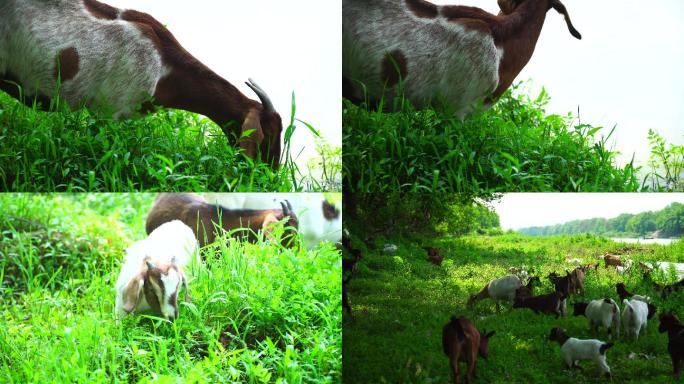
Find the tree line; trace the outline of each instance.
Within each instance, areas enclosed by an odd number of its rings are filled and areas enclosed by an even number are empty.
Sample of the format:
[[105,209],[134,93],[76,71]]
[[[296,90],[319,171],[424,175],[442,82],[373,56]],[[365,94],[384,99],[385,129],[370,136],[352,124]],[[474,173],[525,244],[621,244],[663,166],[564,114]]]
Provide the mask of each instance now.
[[614,218],[596,218],[585,220],[577,220],[555,225],[523,228],[517,231],[526,235],[537,236],[567,235],[585,233],[616,237],[658,237],[663,238],[680,237],[684,236],[684,204],[678,203],[673,203],[663,209],[655,212],[649,211],[636,214],[622,214]]

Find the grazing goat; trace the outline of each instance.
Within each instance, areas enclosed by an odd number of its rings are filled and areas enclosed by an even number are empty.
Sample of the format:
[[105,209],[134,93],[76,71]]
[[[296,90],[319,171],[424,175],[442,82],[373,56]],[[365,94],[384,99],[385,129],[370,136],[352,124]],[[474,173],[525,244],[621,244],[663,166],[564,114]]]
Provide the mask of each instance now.
[[565,313],[565,298],[557,292],[551,292],[553,293],[543,295],[528,297],[516,297],[514,301],[513,308],[527,308],[531,309],[536,313],[554,314],[556,318],[557,318]]
[[674,376],[676,380],[680,379],[682,367],[684,364],[684,327],[676,316],[670,311],[660,314],[660,322],[658,330],[661,333],[668,332],[668,351],[671,357]]
[[218,204],[230,209],[279,209],[281,201],[286,200],[291,203],[298,217],[298,233],[307,249],[314,249],[319,246],[321,242],[337,243],[341,241],[342,235],[342,207],[338,204],[333,204],[328,201],[323,193],[207,193],[202,195],[209,203]]
[[534,287],[537,287],[541,285],[540,280],[538,276],[535,276],[530,278],[527,285],[521,286],[516,290],[515,295],[516,298],[520,297],[524,298],[528,298],[533,296]]
[[610,377],[611,373],[610,369],[606,362],[606,351],[614,345],[613,343],[605,343],[597,339],[582,340],[568,336],[565,330],[557,327],[551,330],[549,338],[552,341],[557,341],[560,345],[563,358],[568,368],[578,367],[578,360],[592,360],[596,362],[599,368],[600,373]]
[[603,254],[604,264],[606,268],[610,266],[615,267],[620,267],[624,266],[620,256],[619,255],[615,255],[608,253]]
[[174,220],[163,224],[150,233],[148,237],[133,244],[127,250],[126,256],[116,283],[116,314],[119,321],[125,314],[150,310],[155,314],[169,320],[177,319],[179,314],[177,299],[181,285],[185,286],[185,302],[189,301],[189,295],[185,268],[198,261],[198,244],[191,229],[180,221]]
[[423,247],[424,250],[426,250],[428,256],[427,259],[430,262],[435,265],[440,266],[444,258],[440,253],[439,249],[432,247]]
[[[198,195],[190,193],[163,193],[158,195],[146,220],[146,231],[149,233],[162,224],[172,220],[180,220],[192,229],[201,246],[213,243],[216,237],[216,226],[227,232],[232,231],[232,237],[247,237],[247,241],[256,241],[258,232],[263,231],[267,237],[271,234],[273,224],[287,218],[285,232],[282,238],[283,245],[288,246],[294,245],[293,237],[298,227],[298,220],[289,202],[281,203],[283,209],[266,209],[260,210],[240,209],[232,210],[219,205],[211,204]],[[241,231],[233,231],[237,229],[244,229]]]
[[586,277],[586,273],[588,269],[588,266],[579,266],[570,273],[571,283],[572,288],[575,293],[580,293],[584,294],[584,282]]
[[475,376],[477,358],[478,354],[485,359],[488,357],[488,345],[489,339],[495,334],[495,330],[488,333],[485,331],[479,332],[470,320],[462,316],[460,317],[452,316],[451,321],[443,327],[442,340],[442,344],[445,355],[449,358],[453,376],[456,384],[460,382],[459,362],[465,362],[467,365],[467,370],[465,382],[470,384],[470,380]]
[[615,330],[617,339],[620,335],[620,311],[619,307],[615,301],[608,298],[591,301],[589,304],[580,302],[574,304],[574,316],[586,316],[589,321],[590,330],[593,334],[597,334],[599,326],[602,326],[606,328],[609,339],[612,339],[612,331]]
[[151,95],[156,105],[187,110],[205,115],[218,124],[233,145],[239,145],[249,157],[255,158],[260,152],[262,160],[277,169],[280,162],[282,122],[267,94],[251,80],[247,84],[255,93],[261,102],[249,99],[234,86],[211,70],[185,50],[163,24],[147,14],[133,10],[121,10],[94,0],[9,0],[0,2],[0,89],[30,105],[37,99],[42,108],[48,109],[54,89],[60,84],[59,96],[73,108],[85,105],[97,110],[111,110],[116,118],[126,118],[141,107],[144,113],[154,108],[148,100]]
[[619,296],[621,301],[623,301],[628,298],[630,298],[635,295],[626,290],[626,287],[624,283],[617,283],[616,285],[616,289],[617,293]]
[[513,303],[517,289],[522,286],[522,283],[518,277],[511,275],[500,278],[491,281],[476,294],[470,296],[467,303],[468,307],[472,307],[476,302],[488,298],[493,299],[496,303],[496,308],[498,312],[500,309],[499,301],[504,300]]
[[582,37],[573,27],[565,7],[559,0],[499,0],[500,14],[494,15],[474,7],[452,5],[438,6],[424,0],[343,0],[343,96],[353,101],[362,101],[364,96],[362,88],[373,102],[385,96],[392,98],[403,88],[403,95],[416,106],[421,107],[433,100],[440,99],[453,106],[458,117],[469,115],[477,105],[484,102],[487,108],[507,90],[532,56],[548,11],[552,8],[564,15],[571,34],[578,39]]
[[648,319],[650,319],[656,314],[656,308],[654,305],[638,299],[629,299],[631,300],[624,299],[623,303],[625,306],[622,316],[623,316],[622,321],[624,325],[626,336],[634,335],[635,340],[638,340],[639,334],[643,332],[645,335]]

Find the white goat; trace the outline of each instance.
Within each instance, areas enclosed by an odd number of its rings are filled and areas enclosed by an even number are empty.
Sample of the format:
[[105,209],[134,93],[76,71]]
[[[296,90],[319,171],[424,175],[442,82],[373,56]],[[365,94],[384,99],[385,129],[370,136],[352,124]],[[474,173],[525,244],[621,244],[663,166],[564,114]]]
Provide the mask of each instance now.
[[564,15],[571,34],[580,40],[581,36],[573,27],[565,7],[559,0],[498,0],[501,11],[497,16],[474,7],[449,5],[439,6],[424,0],[343,0],[343,95],[352,100],[363,100],[363,88],[371,100],[379,100],[383,95],[393,98],[398,84],[402,81],[404,94],[414,105],[421,107],[432,100],[441,98],[454,107],[458,116],[466,116],[479,103],[491,104],[507,90],[532,56],[548,10],[552,8]]
[[487,298],[492,298],[496,303],[497,312],[500,308],[499,301],[507,301],[512,305],[515,299],[516,290],[522,286],[521,280],[517,276],[509,275],[504,277],[490,281],[489,283],[476,294],[471,295],[468,300],[467,305],[471,307],[478,301]]
[[561,352],[564,360],[569,368],[576,367],[579,360],[592,360],[596,362],[601,373],[610,376],[610,369],[606,362],[606,351],[614,345],[613,343],[605,343],[596,339],[583,340],[568,336],[564,330],[556,327],[552,329],[549,339],[553,341],[557,341],[561,346]]
[[583,303],[574,303],[574,316],[585,315],[589,321],[590,332],[591,331],[596,334],[600,326],[606,328],[609,338],[612,338],[612,331],[614,330],[618,339],[620,335],[620,309],[616,302],[612,299],[607,298],[605,299],[599,299],[591,301],[589,304]]
[[342,238],[342,210],[340,205],[334,205],[328,202],[323,193],[280,193],[276,194],[260,193],[207,193],[203,195],[208,202],[221,205],[231,209],[279,209],[283,200],[289,201],[292,205],[299,221],[298,233],[308,249],[313,249],[323,242],[340,243]]
[[179,220],[175,220],[161,225],[146,238],[135,243],[129,247],[116,284],[116,315],[118,320],[130,313],[150,310],[155,314],[169,320],[175,320],[179,314],[177,301],[181,283],[185,288],[185,301],[189,301],[187,278],[185,274],[185,268],[199,262],[198,244],[193,231]]
[[642,300],[641,298],[623,299],[624,308],[622,321],[624,325],[626,336],[634,335],[635,339],[638,339],[639,333],[646,333],[647,321],[655,315],[656,310],[655,306]]

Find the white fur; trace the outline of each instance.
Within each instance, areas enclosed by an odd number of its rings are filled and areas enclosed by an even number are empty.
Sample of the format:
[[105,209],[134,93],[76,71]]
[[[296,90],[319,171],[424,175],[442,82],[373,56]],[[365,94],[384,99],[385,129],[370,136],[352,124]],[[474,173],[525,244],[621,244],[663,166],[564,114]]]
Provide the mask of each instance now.
[[113,108],[114,117],[125,117],[131,114],[149,95],[153,95],[158,81],[169,72],[162,63],[160,55],[151,42],[133,25],[127,21],[97,19],[88,12],[82,1],[66,0],[2,0],[0,4],[0,77],[8,71],[17,77],[27,96],[32,97],[38,92],[52,97],[56,82],[54,76],[55,60],[61,50],[72,47],[76,48],[79,58],[79,68],[75,78],[62,82],[61,95],[73,109],[83,104],[96,109]]
[[[152,232],[147,238],[134,243],[128,249],[116,283],[116,314],[119,319],[126,315],[124,304],[124,291],[129,282],[140,273],[145,257],[149,256],[153,264],[160,263],[172,263],[184,270],[199,262],[198,244],[193,232],[189,227],[177,219],[163,224]],[[165,289],[165,297],[159,302],[165,304],[161,306],[163,317],[168,318],[175,313],[175,308],[168,303],[172,293],[178,293],[178,288],[182,277],[172,268],[167,276],[162,275],[162,279]],[[140,300],[133,312],[149,311],[150,306],[143,293],[140,293]],[[161,288],[153,285],[156,296],[160,298]]]
[[231,209],[281,209],[280,202],[287,200],[291,203],[299,221],[298,231],[308,249],[313,249],[323,242],[329,242],[336,243],[341,242],[342,232],[342,208],[339,204],[335,206],[340,212],[339,216],[332,220],[327,220],[323,214],[322,205],[325,198],[322,193],[280,193],[276,194],[260,193],[208,193],[203,195],[209,203],[218,204]]
[[600,355],[600,349],[605,343],[596,339],[582,340],[575,338],[569,338],[561,347],[561,352],[566,363],[569,368],[573,366],[578,360],[593,360],[599,367],[601,373],[611,373],[610,369],[606,362],[606,354]]
[[639,334],[646,331],[648,311],[648,304],[642,300],[632,298],[634,299],[623,299],[624,308],[622,321],[624,325],[626,336],[634,335],[635,339],[638,339]]
[[[619,337],[620,333],[620,308],[614,300],[610,299],[610,303],[606,303],[603,299],[598,299],[590,302],[587,306],[585,314],[589,321],[590,329],[591,331],[597,330],[600,325],[609,330],[609,329],[617,333],[616,337]],[[613,335],[609,333],[609,339]]]
[[[497,88],[499,81],[499,67],[504,52],[496,46],[492,36],[449,21],[440,16],[435,19],[417,18],[406,6],[404,1],[392,0],[343,0],[343,77],[360,81],[367,87],[370,98],[378,98],[383,94],[384,80],[381,74],[382,62],[386,54],[398,49],[405,55],[407,64],[407,77],[403,79],[404,94],[415,106],[420,107],[427,101],[442,98],[456,109],[456,114],[462,117],[473,111],[474,106]],[[392,98],[395,93],[388,90],[387,96]]]
[[488,285],[488,293],[490,297],[498,303],[500,301],[507,301],[512,304],[514,302],[516,290],[523,284],[518,277],[513,275],[509,275],[492,281]]

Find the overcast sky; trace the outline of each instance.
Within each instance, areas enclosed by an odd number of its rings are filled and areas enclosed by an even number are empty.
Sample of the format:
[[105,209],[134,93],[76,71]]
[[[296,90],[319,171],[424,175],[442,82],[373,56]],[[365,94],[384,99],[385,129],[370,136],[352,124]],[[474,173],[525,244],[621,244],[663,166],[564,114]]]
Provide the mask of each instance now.
[[[291,115],[291,93],[295,92],[297,107],[296,117],[313,125],[331,145],[341,147],[341,0],[253,0],[243,1],[191,0],[101,0],[113,6],[147,12],[167,27],[188,51],[251,98],[258,99],[244,83],[248,78],[252,78],[268,93],[287,127]],[[293,139],[293,156],[305,147],[304,159],[316,154],[313,136],[304,125],[299,124]]]
[[[647,161],[650,155],[647,138],[649,128],[655,129],[670,142],[684,145],[684,48],[684,0],[660,0],[647,2],[634,0],[564,0],[565,4],[575,26],[584,38],[578,41],[570,35],[562,17],[553,10],[549,11],[541,36],[531,61],[519,76],[518,81],[531,79],[535,96],[542,85],[546,88],[552,99],[547,111],[563,115],[571,111],[575,113],[580,108],[582,122],[606,128],[606,133],[617,124],[613,138],[617,149],[623,153],[622,162],[628,162],[635,151],[639,162]],[[476,6],[494,13],[498,12],[497,2],[493,0],[435,0],[440,4],[458,4]]]
[[504,195],[501,200],[493,204],[495,211],[500,215],[500,223],[503,230],[523,228],[533,226],[542,226],[559,224],[574,220],[595,218],[599,217],[606,218],[616,217],[623,213],[629,213],[634,214],[642,212],[659,210],[674,202],[684,203],[684,193],[651,193],[647,194],[627,193],[514,193]]

